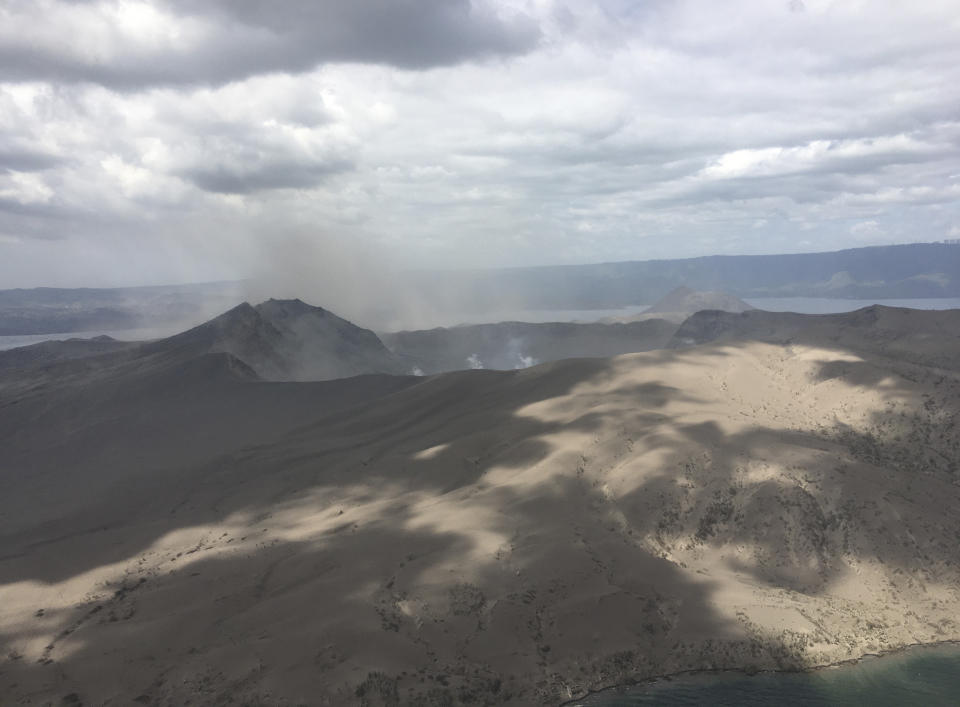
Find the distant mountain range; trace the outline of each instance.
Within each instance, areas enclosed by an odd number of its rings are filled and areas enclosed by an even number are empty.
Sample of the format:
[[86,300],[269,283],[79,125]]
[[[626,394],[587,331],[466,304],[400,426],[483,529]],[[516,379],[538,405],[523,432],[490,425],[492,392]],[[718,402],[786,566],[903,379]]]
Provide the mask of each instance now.
[[687,259],[639,261],[446,273],[419,273],[411,285],[422,290],[422,295],[441,299],[465,310],[480,311],[512,308],[547,309],[600,309],[652,303],[680,285],[707,291],[721,290],[743,298],[784,297],[820,297],[864,299],[960,297],[960,245],[930,243],[870,247],[823,253],[745,256],[711,256]]
[[[817,297],[869,299],[960,297],[960,245],[949,243],[918,244],[870,247],[823,253],[750,256],[713,256],[676,260],[661,260],[489,270],[406,273],[391,301],[382,303],[384,313],[409,301],[428,304],[438,310],[452,314],[542,309],[555,310],[601,309],[650,304],[678,287],[725,292],[740,298],[792,297]],[[111,289],[64,289],[0,290],[0,335],[93,331],[97,332],[198,322],[242,300],[239,283],[216,283],[204,285]]]

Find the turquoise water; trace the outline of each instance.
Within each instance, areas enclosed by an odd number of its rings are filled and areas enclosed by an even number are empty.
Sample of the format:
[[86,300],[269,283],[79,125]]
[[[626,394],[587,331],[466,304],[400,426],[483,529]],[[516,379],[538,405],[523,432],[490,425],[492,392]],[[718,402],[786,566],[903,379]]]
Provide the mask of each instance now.
[[661,680],[621,691],[609,690],[570,704],[585,707],[632,707],[652,705],[671,707],[699,705],[742,707],[774,705],[780,707],[833,705],[840,706],[923,707],[960,706],[960,648],[953,646],[920,647],[880,658],[868,658],[856,663],[805,673],[763,673],[751,676],[735,672],[694,674]]

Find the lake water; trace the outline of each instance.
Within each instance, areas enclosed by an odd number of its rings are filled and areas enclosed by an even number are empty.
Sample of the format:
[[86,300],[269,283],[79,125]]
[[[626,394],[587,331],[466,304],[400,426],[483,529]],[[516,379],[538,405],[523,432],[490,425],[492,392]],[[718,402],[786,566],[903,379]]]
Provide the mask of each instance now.
[[833,705],[841,707],[866,705],[888,707],[932,707],[960,705],[960,648],[952,645],[913,648],[903,652],[878,658],[868,658],[856,663],[804,673],[763,673],[751,676],[736,672],[694,674],[665,679],[621,691],[611,690],[595,694],[586,699],[568,704],[580,707],[635,707],[653,705],[668,707],[707,705],[722,707],[757,707],[771,705],[786,707]]

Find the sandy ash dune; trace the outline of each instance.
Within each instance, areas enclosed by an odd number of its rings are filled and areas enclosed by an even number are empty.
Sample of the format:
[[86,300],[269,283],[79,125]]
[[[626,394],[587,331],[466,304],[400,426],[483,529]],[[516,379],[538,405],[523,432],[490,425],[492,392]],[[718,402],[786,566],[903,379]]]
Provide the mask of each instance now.
[[853,312],[821,315],[770,312],[757,310],[735,313],[719,311],[699,311],[685,320],[669,344],[670,347],[681,347],[721,341],[760,341],[779,344],[802,343],[858,351],[935,367],[954,369],[960,368],[960,310],[920,310],[874,305]]
[[912,643],[960,638],[958,376],[954,372],[836,345],[731,341],[603,359],[561,361],[516,371],[466,371],[425,378],[376,376],[308,384],[263,382],[232,353],[206,353],[185,362],[166,353],[77,372],[62,385],[0,388],[0,549],[0,691],[6,704],[386,704],[554,704],[602,686],[695,667],[790,668],[821,664]]

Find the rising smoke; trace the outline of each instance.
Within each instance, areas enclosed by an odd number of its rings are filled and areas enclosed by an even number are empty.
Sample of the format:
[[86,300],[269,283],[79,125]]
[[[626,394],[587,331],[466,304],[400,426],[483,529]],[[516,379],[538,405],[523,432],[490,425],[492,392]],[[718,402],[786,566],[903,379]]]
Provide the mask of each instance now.
[[522,354],[518,354],[518,365],[515,366],[516,369],[523,369],[531,367],[537,364],[538,360],[531,356],[526,356]]
[[311,304],[325,308],[362,326],[377,326],[385,315],[387,303],[396,304],[397,296],[394,273],[363,244],[312,232],[262,236],[256,240],[259,246],[244,282],[244,293],[249,302],[257,302],[270,298],[299,298]]
[[476,314],[469,304],[476,295],[466,284],[458,284],[458,278],[444,279],[441,284],[420,273],[412,273],[398,269],[378,252],[374,244],[313,231],[287,232],[281,233],[262,233],[255,240],[256,245],[237,275],[243,280],[242,293],[246,301],[257,302],[270,298],[298,298],[316,306],[320,306],[361,326],[382,332],[450,326],[460,323],[462,313]]

